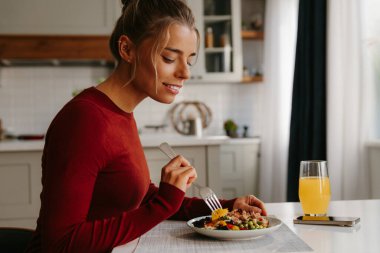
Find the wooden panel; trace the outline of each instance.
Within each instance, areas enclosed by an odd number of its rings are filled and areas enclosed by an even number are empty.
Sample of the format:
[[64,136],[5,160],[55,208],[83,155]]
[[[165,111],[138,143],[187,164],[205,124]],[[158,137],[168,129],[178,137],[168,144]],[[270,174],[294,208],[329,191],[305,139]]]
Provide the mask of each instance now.
[[263,76],[246,76],[248,77],[243,77],[242,81],[240,82],[245,83],[256,83],[263,82]]
[[241,30],[241,35],[243,39],[262,40],[264,39],[264,32],[260,31],[247,30],[243,30],[242,32]]
[[87,60],[101,60],[114,61],[108,45],[109,36],[79,36],[75,35],[65,36],[46,36],[12,35],[0,35],[0,59],[46,59]]

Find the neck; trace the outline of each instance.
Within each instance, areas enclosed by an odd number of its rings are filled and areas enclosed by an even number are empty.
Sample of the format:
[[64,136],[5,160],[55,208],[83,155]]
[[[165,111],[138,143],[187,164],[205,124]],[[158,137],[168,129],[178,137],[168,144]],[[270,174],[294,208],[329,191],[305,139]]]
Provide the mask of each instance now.
[[131,113],[134,109],[143,99],[147,97],[146,94],[141,93],[135,86],[133,81],[126,85],[125,85],[128,81],[130,79],[130,75],[125,74],[130,72],[128,68],[125,64],[119,64],[112,74],[103,82],[96,86],[97,89],[101,91],[105,94],[121,109],[126,112]]

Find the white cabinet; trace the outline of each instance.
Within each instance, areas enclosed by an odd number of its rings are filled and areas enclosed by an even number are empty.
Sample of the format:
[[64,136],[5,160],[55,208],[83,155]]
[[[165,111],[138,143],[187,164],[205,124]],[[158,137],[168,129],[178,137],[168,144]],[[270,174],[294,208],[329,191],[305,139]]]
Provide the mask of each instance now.
[[[200,185],[209,186],[217,193],[221,193],[219,165],[219,145],[213,145],[211,146],[204,145],[200,146],[174,147],[176,153],[184,156],[196,169],[198,178],[196,182]],[[169,158],[156,148],[144,148],[144,150],[150,172],[151,181],[158,185],[161,178],[161,169],[169,162]],[[199,197],[199,191],[196,187],[192,186],[186,191],[186,196],[191,197]]]
[[[196,168],[198,177],[197,182],[202,185],[206,185],[206,146],[196,146],[192,147],[175,147],[176,153],[181,154]],[[145,155],[147,160],[150,171],[151,180],[158,186],[161,178],[161,169],[169,162],[169,158],[165,155],[157,148],[144,148]],[[186,191],[186,196],[190,197],[199,196],[198,191],[193,185],[191,188]]]
[[2,1],[0,11],[0,34],[30,34],[49,35],[76,34],[81,35],[85,34],[100,35],[107,35],[111,33],[114,26],[115,22],[121,13],[121,1],[119,0],[62,0],[35,0],[31,1]]
[[259,155],[260,145],[258,141],[254,141],[243,143],[238,142],[234,143],[233,141],[229,144],[221,145],[220,151],[221,159],[221,170],[220,168],[222,187],[222,193],[221,197],[229,199],[232,198],[251,194],[258,195],[258,189]]
[[21,227],[35,228],[36,222],[40,207],[40,195],[42,187],[41,182],[41,177],[42,173],[41,168],[41,158],[42,152],[38,151],[24,152],[0,152],[0,227],[14,227],[12,226]]
[[[41,163],[42,151],[14,151],[0,152],[0,227],[20,227],[35,228],[40,206],[40,194],[42,189],[41,180],[42,174]],[[201,185],[208,185],[219,195],[221,194],[220,173],[219,169],[220,161],[219,145],[197,145],[192,146],[174,146],[176,152],[186,157],[189,161],[197,170],[198,177],[197,182]],[[158,185],[160,181],[162,167],[168,163],[169,159],[156,147],[145,147],[144,150],[150,171],[152,181]],[[193,186],[186,193],[187,197],[199,196],[199,190]]]
[[[240,29],[241,15],[240,0],[188,0],[187,2],[193,11],[196,19],[196,25],[200,33],[200,45],[197,63],[192,68],[192,75],[189,82],[236,82],[241,80],[242,72],[242,45]],[[207,31],[212,31],[212,42],[206,43],[206,35]]]

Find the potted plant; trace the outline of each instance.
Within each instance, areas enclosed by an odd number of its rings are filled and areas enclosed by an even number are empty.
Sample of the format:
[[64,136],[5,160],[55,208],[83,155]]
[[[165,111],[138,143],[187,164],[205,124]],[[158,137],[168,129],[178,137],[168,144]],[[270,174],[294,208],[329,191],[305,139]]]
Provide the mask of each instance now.
[[224,129],[226,133],[226,135],[232,138],[236,138],[238,137],[237,132],[238,127],[236,123],[231,119],[229,119],[224,122]]

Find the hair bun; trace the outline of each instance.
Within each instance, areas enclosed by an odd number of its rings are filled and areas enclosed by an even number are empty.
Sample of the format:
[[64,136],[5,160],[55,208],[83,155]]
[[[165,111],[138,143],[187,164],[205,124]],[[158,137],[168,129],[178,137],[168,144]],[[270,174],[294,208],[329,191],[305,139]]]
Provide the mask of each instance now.
[[121,0],[122,4],[125,6],[129,5],[131,1],[132,0]]

